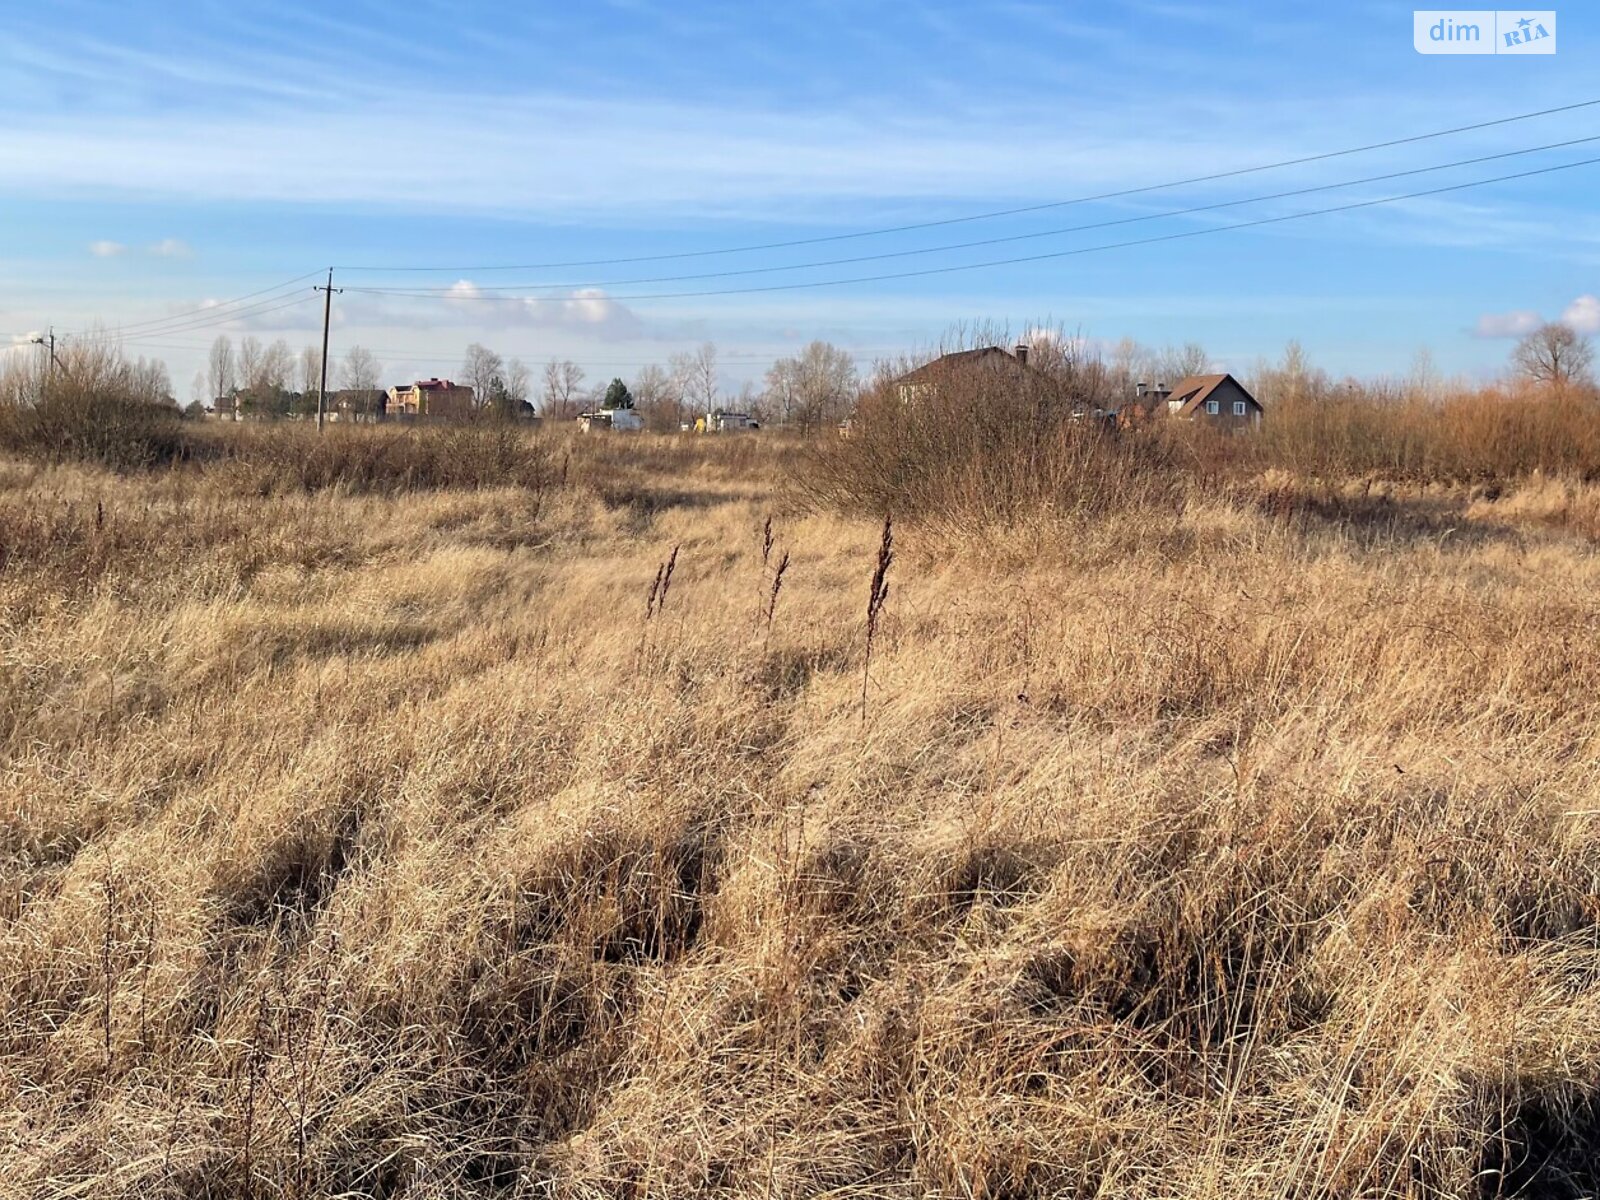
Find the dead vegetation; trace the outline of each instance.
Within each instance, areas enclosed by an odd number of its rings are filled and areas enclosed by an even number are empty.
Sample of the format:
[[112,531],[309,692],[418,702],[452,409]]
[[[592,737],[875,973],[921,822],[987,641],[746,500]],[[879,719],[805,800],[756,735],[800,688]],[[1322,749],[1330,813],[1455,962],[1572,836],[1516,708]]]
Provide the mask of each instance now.
[[[798,507],[774,484],[789,447],[762,439],[565,440],[470,429],[460,444],[352,430],[316,443],[286,429],[225,431],[230,447],[155,471],[6,460],[0,477],[0,1192],[24,1197],[599,1196],[1583,1196],[1600,1189],[1600,967],[1596,491],[1576,472],[1420,483],[1215,463],[1200,445],[1097,502],[1046,504],[1040,478],[988,494],[1006,461],[970,460],[922,514],[900,474],[893,521]],[[1073,488],[1072,461],[1112,480],[1133,441],[1066,442],[1037,460]]]

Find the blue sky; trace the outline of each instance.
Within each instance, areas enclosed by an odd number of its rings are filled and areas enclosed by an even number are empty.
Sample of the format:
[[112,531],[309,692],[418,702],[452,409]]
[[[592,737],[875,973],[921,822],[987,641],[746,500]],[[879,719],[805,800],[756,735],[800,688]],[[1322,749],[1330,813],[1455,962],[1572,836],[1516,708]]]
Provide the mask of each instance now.
[[[730,389],[811,337],[826,337],[870,359],[929,342],[956,320],[1057,321],[1097,339],[1203,343],[1220,366],[1243,371],[1294,337],[1333,372],[1401,373],[1423,346],[1446,371],[1482,374],[1504,362],[1509,335],[1540,316],[1600,325],[1600,215],[1592,201],[1600,165],[1386,206],[1171,242],[918,278],[726,296],[630,299],[665,292],[719,290],[717,281],[631,285],[619,281],[800,264],[1056,230],[1600,135],[1600,107],[1343,159],[1112,201],[852,241],[629,265],[497,271],[485,267],[680,254],[945,219],[1191,177],[1599,98],[1593,7],[1560,9],[1556,56],[1419,56],[1412,47],[1412,8],[1392,5],[935,3],[467,3],[127,2],[0,3],[0,343],[39,328],[125,327],[128,350],[166,358],[181,397],[216,333],[314,341],[321,313],[303,274],[338,265],[333,350],[368,345],[393,379],[453,371],[474,339],[534,363],[571,356],[595,379],[625,375],[707,338],[720,346]],[[865,263],[728,278],[730,289],[967,264],[1189,230],[1598,157],[1600,143],[1215,213]],[[197,309],[281,284],[288,307]],[[425,296],[379,295],[359,288],[455,289]],[[366,269],[421,264],[454,269],[412,273]]]

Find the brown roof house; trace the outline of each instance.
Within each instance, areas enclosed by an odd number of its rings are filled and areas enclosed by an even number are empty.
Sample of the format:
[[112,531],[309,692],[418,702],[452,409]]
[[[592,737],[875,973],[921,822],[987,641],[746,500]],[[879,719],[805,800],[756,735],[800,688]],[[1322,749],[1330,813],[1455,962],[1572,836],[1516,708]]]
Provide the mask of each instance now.
[[1261,405],[1230,373],[1190,376],[1171,388],[1158,387],[1151,389],[1141,387],[1139,393],[1119,411],[1119,424],[1136,426],[1164,411],[1169,415],[1205,422],[1230,431],[1254,428],[1259,425],[1264,411]]
[[945,354],[909,372],[894,381],[897,396],[904,405],[929,400],[943,392],[953,398],[979,402],[1013,404],[1020,401],[1038,415],[1064,413],[1074,418],[1108,415],[1067,379],[1029,363],[1029,346],[1020,343],[1012,350],[991,346]]
[[941,386],[959,380],[1000,380],[1011,382],[1047,379],[1044,373],[1029,367],[1027,362],[1028,346],[1018,345],[1013,353],[995,345],[945,354],[901,376],[895,382],[899,398],[906,403],[935,394]]

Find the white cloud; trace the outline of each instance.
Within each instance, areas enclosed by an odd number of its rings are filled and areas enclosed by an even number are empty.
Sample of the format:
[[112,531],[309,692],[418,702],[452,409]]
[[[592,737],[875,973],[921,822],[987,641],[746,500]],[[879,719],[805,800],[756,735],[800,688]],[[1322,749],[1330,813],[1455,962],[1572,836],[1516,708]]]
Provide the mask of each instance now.
[[445,302],[459,313],[464,323],[494,326],[568,330],[599,339],[611,341],[641,336],[645,326],[637,313],[599,288],[588,287],[540,297],[500,296],[486,292],[473,281],[462,279],[451,285],[444,294]]
[[1504,313],[1480,315],[1474,330],[1474,336],[1481,338],[1507,338],[1522,337],[1536,329],[1543,323],[1541,316],[1536,312],[1529,310],[1518,310]]
[[149,247],[149,253],[157,257],[180,258],[187,258],[192,256],[193,251],[188,244],[177,238],[167,238]]
[[[1481,338],[1511,338],[1524,336],[1544,324],[1544,317],[1532,310],[1515,310],[1503,313],[1482,315],[1478,318],[1474,331],[1475,336]],[[1595,294],[1586,294],[1576,297],[1563,311],[1559,320],[1579,333],[1588,334],[1600,334],[1600,297]]]
[[1600,333],[1600,296],[1593,294],[1586,294],[1576,298],[1563,312],[1561,320],[1577,332],[1591,335]]
[[121,243],[109,240],[98,240],[91,243],[88,248],[91,254],[100,258],[107,258],[119,256],[126,252],[127,247]]

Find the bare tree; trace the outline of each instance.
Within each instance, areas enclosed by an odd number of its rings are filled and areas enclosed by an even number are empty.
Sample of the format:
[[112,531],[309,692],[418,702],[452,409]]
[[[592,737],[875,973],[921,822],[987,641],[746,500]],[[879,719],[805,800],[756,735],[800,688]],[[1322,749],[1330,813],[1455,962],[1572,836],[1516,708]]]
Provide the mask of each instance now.
[[339,369],[339,381],[342,388],[353,391],[372,392],[378,390],[381,373],[381,367],[371,352],[360,346],[352,346],[346,355]]
[[1295,339],[1286,344],[1280,363],[1274,365],[1263,360],[1257,364],[1251,390],[1264,403],[1290,404],[1319,400],[1327,396],[1333,388],[1333,383],[1325,370],[1312,365],[1301,344]]
[[657,364],[649,364],[638,373],[631,388],[635,405],[652,429],[672,431],[679,429],[682,422],[682,398],[674,379]]
[[169,373],[164,361],[155,358],[147,359],[141,356],[132,363],[123,362],[118,373],[124,394],[138,402],[161,406],[177,406]]
[[1170,387],[1189,377],[1205,373],[1210,362],[1210,357],[1204,347],[1195,342],[1189,342],[1180,347],[1166,346],[1153,357],[1153,372],[1157,377],[1153,382],[1162,383]]
[[237,368],[239,386],[244,390],[254,393],[260,389],[262,382],[261,368],[264,351],[259,339],[252,336],[246,336],[241,340],[238,351]]
[[1593,363],[1593,348],[1588,339],[1566,324],[1553,322],[1544,324],[1524,337],[1512,351],[1512,364],[1521,376],[1533,382],[1561,387],[1590,380]]
[[529,402],[532,383],[530,368],[518,358],[512,358],[506,365],[503,393],[508,406],[513,415],[522,410],[523,406]]
[[486,408],[500,399],[505,386],[505,367],[501,355],[476,342],[468,346],[462,368],[463,381],[473,389],[473,403],[476,408]]
[[1151,357],[1135,339],[1125,336],[1113,347],[1107,368],[1109,384],[1115,394],[1124,395],[1131,393],[1136,384],[1156,382],[1149,377],[1148,365]]
[[276,340],[263,351],[260,370],[262,387],[269,392],[282,392],[287,390],[294,369],[295,357],[287,341],[281,338]]
[[302,351],[298,359],[299,389],[303,397],[311,397],[320,389],[322,360],[320,348],[314,345],[308,345]]
[[208,384],[211,394],[207,402],[211,403],[230,394],[235,384],[235,368],[232,343],[226,335],[219,335],[213,342],[209,352],[207,367]]
[[802,431],[811,432],[839,421],[849,412],[858,391],[857,371],[853,360],[848,353],[824,341],[813,341],[797,357],[779,359],[767,373],[766,403],[769,415],[784,423],[797,425]]
[[569,360],[553,360],[544,368],[543,381],[543,402],[545,415],[556,420],[567,420],[576,416],[576,408],[584,373],[577,364]]
[[716,405],[718,392],[717,349],[713,343],[705,342],[692,353],[673,355],[669,360],[669,368],[685,403],[698,413],[709,414]]

